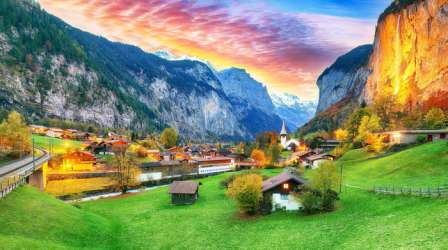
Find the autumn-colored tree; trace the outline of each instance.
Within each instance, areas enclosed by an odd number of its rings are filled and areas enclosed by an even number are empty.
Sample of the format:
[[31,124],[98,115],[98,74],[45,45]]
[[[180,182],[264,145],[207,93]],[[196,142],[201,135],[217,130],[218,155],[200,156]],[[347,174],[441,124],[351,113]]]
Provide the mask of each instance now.
[[176,145],[178,137],[177,132],[172,128],[165,128],[161,135],[161,141],[165,148],[170,148]]
[[363,108],[359,108],[353,112],[345,122],[344,127],[344,128],[348,130],[350,139],[354,139],[357,135],[359,126],[361,123],[362,118],[365,116],[369,116],[372,114],[371,110],[365,107],[361,107]]
[[7,119],[3,121],[0,125],[0,154],[8,155],[13,157],[18,158],[22,157],[31,153],[32,149],[31,137],[31,133],[29,129],[21,116],[18,112],[14,111],[8,114]]
[[259,210],[263,195],[262,194],[262,183],[263,181],[261,176],[256,174],[248,174],[246,175],[241,175],[236,177],[234,181],[230,183],[227,191],[227,195],[232,199],[236,201],[241,212],[251,215],[256,214]]
[[375,134],[368,134],[366,140],[367,147],[366,147],[369,152],[378,153],[382,152],[386,146],[386,145],[384,142],[386,137],[385,135]]
[[370,115],[372,116],[364,116],[362,119],[360,124],[358,128],[358,134],[355,140],[363,143],[363,145],[364,145],[368,144],[366,142],[368,135],[376,132],[380,132],[382,129],[380,122],[380,118],[374,114]]
[[140,171],[138,166],[138,162],[134,154],[129,153],[126,146],[118,146],[113,148],[114,156],[111,160],[110,163],[111,166],[116,169],[116,174],[114,178],[116,182],[117,189],[121,191],[124,195],[130,188],[139,184],[139,179]]
[[254,149],[251,154],[251,158],[257,162],[257,166],[260,168],[264,167],[265,162],[266,164],[266,159],[265,155],[263,151],[259,149]]
[[338,129],[334,132],[336,140],[341,141],[339,142],[344,142],[348,140],[349,136],[349,134],[348,130],[347,130],[340,128]]
[[268,148],[272,145],[277,144],[278,139],[277,138],[277,134],[274,132],[266,132],[261,134],[256,137],[256,144],[257,144],[259,149],[263,149],[263,150]]
[[425,128],[432,129],[441,129],[446,127],[447,126],[446,121],[446,116],[443,111],[439,108],[431,108],[427,113],[424,118],[424,124]]

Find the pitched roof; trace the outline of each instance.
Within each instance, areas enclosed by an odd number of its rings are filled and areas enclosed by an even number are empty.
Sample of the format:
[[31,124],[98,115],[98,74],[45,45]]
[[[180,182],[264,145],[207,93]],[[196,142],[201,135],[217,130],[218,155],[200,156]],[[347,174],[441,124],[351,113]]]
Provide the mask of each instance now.
[[175,181],[170,185],[169,192],[171,194],[195,194],[198,189],[198,183],[191,181]]
[[262,190],[264,192],[274,188],[288,181],[292,180],[296,182],[301,184],[305,184],[306,182],[302,179],[288,172],[283,172],[283,173],[273,177],[267,180],[263,181]]
[[326,153],[322,153],[324,154],[312,155],[310,156],[305,158],[305,160],[309,161],[313,161],[321,159],[326,159],[330,157],[332,158],[336,158],[334,156]]

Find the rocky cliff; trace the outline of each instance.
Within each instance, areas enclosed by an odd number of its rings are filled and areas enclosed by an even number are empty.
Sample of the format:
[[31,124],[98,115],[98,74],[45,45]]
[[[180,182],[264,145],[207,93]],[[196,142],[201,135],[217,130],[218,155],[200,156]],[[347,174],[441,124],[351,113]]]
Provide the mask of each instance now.
[[[368,79],[364,94],[365,99],[370,103],[383,96],[394,96],[398,104],[404,109],[408,110],[423,105],[431,99],[443,97],[448,100],[448,37],[447,33],[448,27],[448,0],[421,0],[407,1],[401,0],[392,4],[379,19],[375,37],[374,48],[369,65],[372,72]],[[444,108],[448,108],[448,101],[444,102]]]
[[244,69],[231,68],[216,73],[216,75],[222,84],[222,89],[229,99],[234,109],[235,114],[240,118],[240,122],[247,130],[259,133],[272,130],[276,131],[280,129],[281,124],[281,120],[276,111],[270,96],[265,86],[251,77]]
[[319,101],[317,109],[317,112],[321,112],[338,102],[347,97],[358,98],[364,89],[367,78],[369,76],[370,70],[367,66],[368,66],[369,59],[372,52],[372,45],[365,45],[356,48],[344,55],[338,58],[335,63],[325,70],[320,76],[317,81],[317,84],[319,88]]

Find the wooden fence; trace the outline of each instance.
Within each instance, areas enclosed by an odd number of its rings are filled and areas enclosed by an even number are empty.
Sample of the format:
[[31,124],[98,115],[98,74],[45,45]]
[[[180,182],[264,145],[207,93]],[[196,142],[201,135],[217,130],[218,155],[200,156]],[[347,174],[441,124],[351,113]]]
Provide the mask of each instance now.
[[376,193],[384,194],[389,195],[405,195],[414,196],[427,197],[440,198],[444,198],[448,197],[448,186],[442,185],[441,186],[433,187],[416,187],[394,186],[374,186],[373,191]]

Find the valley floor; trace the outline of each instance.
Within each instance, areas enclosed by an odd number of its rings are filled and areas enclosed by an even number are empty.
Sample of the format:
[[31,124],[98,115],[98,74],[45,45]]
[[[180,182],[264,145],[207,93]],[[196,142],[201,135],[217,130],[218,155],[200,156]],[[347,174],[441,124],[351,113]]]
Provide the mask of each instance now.
[[[200,197],[197,203],[191,206],[171,206],[166,187],[125,197],[100,200],[82,203],[80,208],[61,202],[28,186],[20,188],[0,202],[0,249],[28,248],[39,249],[75,249],[79,248],[100,249],[300,249],[372,249],[421,248],[440,249],[448,246],[448,201],[444,199],[377,195],[366,191],[348,188],[343,192],[337,211],[331,213],[311,216],[305,216],[298,213],[278,212],[270,215],[248,220],[241,220],[236,215],[236,207],[225,195],[225,190],[219,186],[219,182],[225,175],[201,179]],[[358,179],[363,177],[365,182],[372,178],[372,183],[381,181],[386,182],[403,178],[403,183],[408,183],[409,178],[429,180],[433,183],[435,179],[446,180],[439,173],[445,170],[448,166],[434,161],[430,171],[412,172],[405,167],[384,158],[368,160],[363,152],[349,152],[357,155],[355,160],[349,155],[342,159],[345,165],[344,175],[347,183],[362,183]],[[416,164],[421,160],[427,160],[428,154],[443,155],[448,149],[448,145],[436,143],[425,145],[395,154],[387,157],[411,157],[410,162]],[[268,175],[276,174],[279,170],[265,170]],[[426,154],[415,154],[415,150]],[[422,178],[434,174],[439,176]],[[382,164],[374,163],[382,160]],[[440,152],[435,149],[441,147]]]

